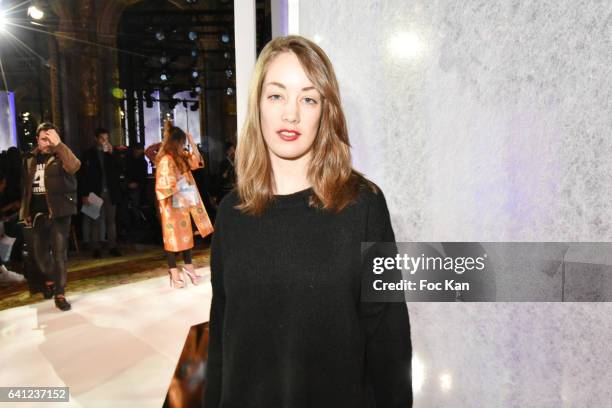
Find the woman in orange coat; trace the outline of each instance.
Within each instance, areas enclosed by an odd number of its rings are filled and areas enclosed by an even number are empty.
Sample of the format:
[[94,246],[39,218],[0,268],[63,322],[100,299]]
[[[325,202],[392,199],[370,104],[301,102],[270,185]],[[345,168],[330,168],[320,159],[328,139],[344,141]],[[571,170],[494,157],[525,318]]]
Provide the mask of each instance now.
[[[184,263],[183,272],[188,275],[193,284],[197,285],[200,278],[196,273],[192,261],[191,250],[194,246],[191,219],[192,217],[201,236],[204,237],[212,233],[213,228],[198,191],[191,171],[205,166],[203,160],[191,135],[167,122],[165,126],[164,137],[161,147],[156,157],[156,195],[159,205],[164,245],[167,256],[171,286],[179,288],[185,287],[186,283],[176,264],[176,256],[178,252],[182,252]],[[184,146],[187,140],[191,148],[191,152],[185,151]]]

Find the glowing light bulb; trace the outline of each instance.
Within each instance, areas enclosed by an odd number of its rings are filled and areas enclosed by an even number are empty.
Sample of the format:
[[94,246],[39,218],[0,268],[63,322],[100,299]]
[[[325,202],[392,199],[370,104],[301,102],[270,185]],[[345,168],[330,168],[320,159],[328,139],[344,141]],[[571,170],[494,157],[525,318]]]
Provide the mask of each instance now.
[[44,12],[36,7],[37,6],[31,6],[27,8],[27,13],[32,19],[37,20],[39,20],[43,18],[44,16]]

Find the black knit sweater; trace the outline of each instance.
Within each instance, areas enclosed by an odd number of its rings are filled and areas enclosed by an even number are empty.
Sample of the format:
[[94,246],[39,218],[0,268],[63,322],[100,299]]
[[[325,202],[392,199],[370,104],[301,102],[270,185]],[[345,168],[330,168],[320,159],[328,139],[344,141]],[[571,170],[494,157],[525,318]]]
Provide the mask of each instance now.
[[355,202],[337,214],[309,207],[308,198],[312,193],[311,189],[284,196],[276,196],[274,204],[261,216],[244,215],[233,207],[239,202],[234,191],[222,201],[218,211],[212,245],[211,264],[213,295],[210,319],[210,340],[204,403],[204,408],[315,408],[412,407],[410,328],[406,303],[360,303],[360,242],[395,241],[384,196],[364,186]]

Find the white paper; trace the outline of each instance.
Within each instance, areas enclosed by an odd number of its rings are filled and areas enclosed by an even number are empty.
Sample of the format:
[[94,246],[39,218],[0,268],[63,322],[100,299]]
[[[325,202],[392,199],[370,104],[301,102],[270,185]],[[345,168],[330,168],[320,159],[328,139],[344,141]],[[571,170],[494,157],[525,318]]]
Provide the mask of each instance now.
[[179,188],[179,193],[172,195],[172,206],[175,208],[182,208],[181,204],[178,198],[183,196],[183,199],[187,201],[187,206],[194,206],[198,204],[198,193],[195,185],[189,184],[185,178],[181,177],[177,183],[177,187]]
[[92,192],[88,195],[89,204],[84,204],[81,209],[81,212],[93,219],[97,219],[100,215],[100,210],[103,204],[103,199]]

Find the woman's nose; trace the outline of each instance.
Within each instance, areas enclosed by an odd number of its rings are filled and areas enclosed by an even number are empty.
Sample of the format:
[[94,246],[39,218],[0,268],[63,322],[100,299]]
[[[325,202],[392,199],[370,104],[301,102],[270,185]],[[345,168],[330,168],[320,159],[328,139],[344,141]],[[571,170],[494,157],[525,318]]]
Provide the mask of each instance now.
[[291,123],[299,123],[299,110],[298,106],[296,102],[290,102],[285,105],[285,107],[282,118],[285,121]]

